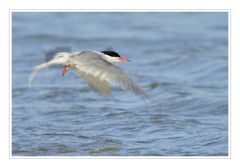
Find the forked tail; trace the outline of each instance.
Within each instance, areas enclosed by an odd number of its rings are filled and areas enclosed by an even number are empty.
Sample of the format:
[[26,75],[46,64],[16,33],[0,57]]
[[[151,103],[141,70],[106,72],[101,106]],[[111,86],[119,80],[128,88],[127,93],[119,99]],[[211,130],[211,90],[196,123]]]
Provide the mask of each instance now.
[[70,53],[66,52],[59,52],[61,53],[57,53],[52,60],[49,61],[38,65],[34,67],[33,71],[31,73],[28,78],[28,84],[30,88],[31,86],[32,81],[37,74],[41,71],[51,66],[58,65],[65,65],[69,57]]

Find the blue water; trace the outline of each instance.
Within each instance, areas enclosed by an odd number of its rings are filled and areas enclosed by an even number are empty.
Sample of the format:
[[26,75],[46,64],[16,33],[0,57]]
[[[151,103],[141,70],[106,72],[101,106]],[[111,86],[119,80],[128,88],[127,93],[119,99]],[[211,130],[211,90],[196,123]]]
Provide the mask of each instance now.
[[[156,12],[145,13],[139,12],[98,12],[58,12],[14,12],[12,16],[12,143],[12,156],[19,156],[228,156],[228,14],[224,12]],[[114,87],[113,92],[114,100],[106,99],[91,91],[83,80],[70,71],[62,78],[61,73],[62,66],[45,70],[34,79],[31,90],[27,85],[27,79],[33,67],[51,58],[53,53],[59,51],[104,50],[112,49],[132,61],[128,63],[118,63],[117,65],[127,71],[151,97],[147,102],[133,94]]]

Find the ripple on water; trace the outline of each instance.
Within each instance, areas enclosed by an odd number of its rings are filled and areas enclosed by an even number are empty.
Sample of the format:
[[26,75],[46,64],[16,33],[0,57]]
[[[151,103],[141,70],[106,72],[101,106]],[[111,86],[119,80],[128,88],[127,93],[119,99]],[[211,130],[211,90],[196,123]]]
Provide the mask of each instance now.
[[[69,13],[61,12],[61,26],[53,26],[52,20],[59,20],[59,13],[24,13],[18,12],[13,14],[13,67],[12,71],[13,83],[12,94],[13,98],[12,105],[12,151],[13,155],[26,156],[107,156],[111,155],[134,156],[162,156],[213,155],[226,156],[228,152],[228,62],[227,13],[222,12],[208,13],[201,12],[181,13],[174,12],[134,13]],[[150,96],[150,100],[142,100],[135,95],[113,86],[113,99],[104,98],[90,91],[86,83],[70,71],[63,79],[60,75],[60,67],[47,69],[35,78],[32,89],[27,87],[27,79],[29,74],[34,66],[50,59],[56,51],[71,50],[76,51],[89,49],[104,50],[108,47],[117,50],[132,61],[130,64],[117,64],[128,72]],[[66,33],[68,23],[75,23],[75,28]],[[122,27],[117,32],[109,29],[108,23],[117,28]],[[96,26],[101,32],[100,34],[92,30]],[[80,23],[89,23],[84,25]]]

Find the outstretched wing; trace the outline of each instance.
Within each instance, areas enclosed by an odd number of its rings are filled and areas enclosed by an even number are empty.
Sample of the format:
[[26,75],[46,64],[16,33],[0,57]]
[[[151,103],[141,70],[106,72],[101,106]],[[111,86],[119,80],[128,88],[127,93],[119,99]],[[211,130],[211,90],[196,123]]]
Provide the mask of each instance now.
[[81,64],[74,64],[73,62],[73,67],[72,67],[75,71],[77,73],[81,75],[88,83],[92,89],[100,93],[107,94],[109,93],[108,83],[114,83],[121,86],[123,88],[132,91],[137,94],[146,98],[149,96],[138,86],[138,84],[133,81],[127,73],[126,73],[120,68],[102,59],[92,57],[89,60],[86,56],[85,59],[82,59]]

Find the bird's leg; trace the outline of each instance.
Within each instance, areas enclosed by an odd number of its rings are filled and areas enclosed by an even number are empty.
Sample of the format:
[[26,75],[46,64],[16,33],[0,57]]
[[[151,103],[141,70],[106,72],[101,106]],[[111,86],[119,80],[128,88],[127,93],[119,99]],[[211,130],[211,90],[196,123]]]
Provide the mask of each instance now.
[[64,75],[68,70],[71,65],[72,64],[68,64],[63,68],[62,72],[62,76],[64,76]]

